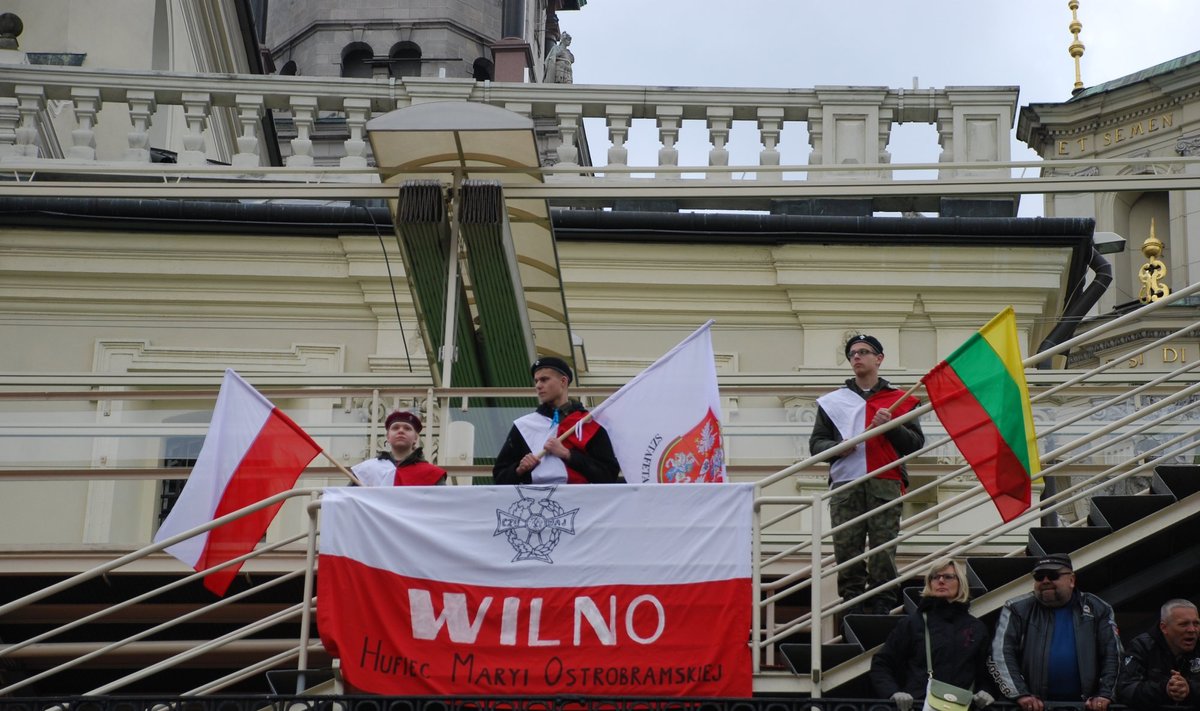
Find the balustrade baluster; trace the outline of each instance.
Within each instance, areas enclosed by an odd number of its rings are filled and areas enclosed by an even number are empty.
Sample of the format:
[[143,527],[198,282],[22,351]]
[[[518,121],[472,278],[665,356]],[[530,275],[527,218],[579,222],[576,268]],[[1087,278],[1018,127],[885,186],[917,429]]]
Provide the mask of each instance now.
[[[628,166],[628,150],[625,145],[628,137],[633,109],[632,105],[606,105],[605,110],[609,137],[612,144],[607,153],[607,163],[611,166]],[[623,178],[628,176],[622,173],[615,176]]]
[[[683,106],[658,106],[656,112],[658,121],[659,135],[662,146],[658,153],[658,166],[678,166],[678,151],[675,147],[681,123],[683,110]],[[674,175],[670,177],[678,177]]]
[[[763,166],[777,166],[781,164],[781,155],[777,149],[782,129],[784,109],[775,107],[760,107],[757,111],[759,132],[761,142],[764,147],[759,156],[759,164]],[[760,173],[756,176],[760,180],[767,180],[782,179],[782,174],[775,172]]]
[[[733,109],[729,107],[708,107],[707,112],[707,121],[711,146],[708,163],[711,166],[729,166],[729,153],[726,147],[728,140],[732,121]],[[705,178],[716,180],[732,180],[732,174],[725,172],[708,172]]]
[[78,128],[71,130],[72,144],[68,152],[68,157],[73,160],[94,161],[96,157],[94,128],[96,123],[96,118],[100,105],[99,90],[94,88],[72,87],[71,92],[74,114]]
[[557,149],[558,161],[557,165],[564,166],[578,166],[579,154],[576,142],[576,137],[582,114],[582,104],[555,104],[555,110],[559,120],[558,125],[561,137],[561,142]]
[[17,136],[16,130],[20,120],[20,113],[18,109],[18,102],[15,98],[7,97],[0,97],[0,161],[23,154],[18,152],[18,148],[16,144]]
[[45,107],[45,97],[43,87],[30,85],[17,85],[14,92],[17,99],[20,118],[19,126],[16,130],[16,140],[17,156],[29,159],[36,159],[39,155],[37,143],[37,116]]
[[187,129],[182,141],[184,150],[178,153],[177,161],[181,165],[205,165],[207,161],[204,135],[211,110],[211,95],[206,93],[182,93],[182,100]]
[[128,148],[124,153],[123,160],[129,162],[149,163],[151,159],[149,147],[149,131],[153,115],[157,107],[155,95],[153,91],[129,90],[126,95],[132,130],[127,134]]
[[251,168],[260,166],[258,129],[263,111],[264,103],[264,95],[250,94],[236,94],[235,101],[238,111],[238,121],[241,127],[241,133],[236,140],[238,151],[232,158],[232,165],[236,167],[246,167]]
[[363,132],[365,124],[369,117],[371,104],[369,99],[346,98],[344,102],[346,120],[350,135],[344,143],[346,154],[340,160],[340,166],[350,168],[367,168],[366,149],[366,143],[363,139]]
[[288,167],[306,167],[314,165],[311,136],[317,105],[317,98],[312,96],[292,96],[290,101],[293,117],[293,121],[297,131],[297,137],[290,141],[293,153],[285,162]]

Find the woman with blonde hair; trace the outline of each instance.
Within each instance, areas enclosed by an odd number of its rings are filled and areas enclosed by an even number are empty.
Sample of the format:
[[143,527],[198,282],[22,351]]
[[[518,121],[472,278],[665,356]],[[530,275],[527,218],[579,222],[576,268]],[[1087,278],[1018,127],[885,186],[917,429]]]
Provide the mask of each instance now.
[[917,610],[901,620],[872,660],[870,678],[877,694],[896,703],[899,711],[910,711],[916,701],[919,705],[924,698],[930,677],[926,654],[932,661],[932,678],[973,692],[972,704],[980,709],[994,702],[992,695],[982,687],[991,682],[986,667],[990,641],[986,625],[969,613],[969,595],[964,566],[960,561],[944,558],[934,562],[924,577],[924,584]]

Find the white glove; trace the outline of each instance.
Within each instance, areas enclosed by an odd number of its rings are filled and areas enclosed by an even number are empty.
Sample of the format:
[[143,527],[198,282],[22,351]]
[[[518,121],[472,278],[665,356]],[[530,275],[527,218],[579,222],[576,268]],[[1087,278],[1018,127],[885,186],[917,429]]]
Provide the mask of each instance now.
[[913,704],[914,698],[912,695],[902,691],[900,691],[893,694],[890,698],[896,705],[899,711],[911,711]]
[[994,697],[985,691],[982,690],[975,693],[972,700],[974,706],[981,709],[989,706],[993,704],[995,700]]

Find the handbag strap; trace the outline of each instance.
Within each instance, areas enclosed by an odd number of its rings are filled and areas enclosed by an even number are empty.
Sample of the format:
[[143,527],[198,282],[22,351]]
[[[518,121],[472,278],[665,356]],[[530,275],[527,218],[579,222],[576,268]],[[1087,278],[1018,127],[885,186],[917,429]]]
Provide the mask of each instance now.
[[926,654],[928,676],[930,680],[933,680],[930,636],[928,626],[928,621],[927,614],[923,612],[922,614],[924,633],[925,650]]
[[[922,617],[924,625],[924,635],[927,666],[928,678],[932,681],[933,679],[930,636],[929,631],[927,613],[922,612]],[[974,682],[966,691],[973,691]]]

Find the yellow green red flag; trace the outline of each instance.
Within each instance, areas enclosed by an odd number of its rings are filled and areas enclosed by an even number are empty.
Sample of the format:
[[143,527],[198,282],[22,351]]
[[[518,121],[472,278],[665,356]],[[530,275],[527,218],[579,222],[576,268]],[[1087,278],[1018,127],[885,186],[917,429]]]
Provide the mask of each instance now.
[[1009,306],[922,378],[935,413],[990,495],[1004,521],[1010,521],[1028,509],[1031,501],[1031,480],[1041,472],[1029,394],[1022,364],[1013,309]]

